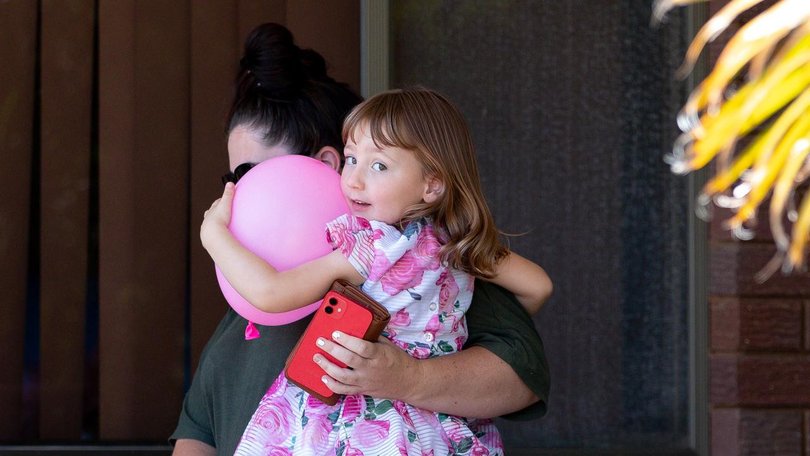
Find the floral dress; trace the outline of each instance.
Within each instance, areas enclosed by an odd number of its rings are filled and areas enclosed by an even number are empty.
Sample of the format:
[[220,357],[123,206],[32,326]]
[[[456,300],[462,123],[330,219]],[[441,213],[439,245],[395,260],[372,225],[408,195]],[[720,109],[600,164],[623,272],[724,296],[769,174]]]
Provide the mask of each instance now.
[[[343,396],[334,406],[328,406],[287,381],[282,373],[275,381],[260,402],[243,435],[236,455],[307,455],[366,456],[391,455],[503,455],[500,435],[491,420],[475,420],[423,410],[403,402],[358,395]],[[390,225],[344,214],[327,225],[327,237],[332,246],[344,253],[353,266],[367,279],[362,290],[386,307],[393,316],[383,334],[412,356],[421,359],[452,353],[461,349],[467,335],[464,314],[470,303],[473,289],[473,278],[465,273],[447,268],[439,259],[440,243],[428,219],[409,223],[403,232]]]

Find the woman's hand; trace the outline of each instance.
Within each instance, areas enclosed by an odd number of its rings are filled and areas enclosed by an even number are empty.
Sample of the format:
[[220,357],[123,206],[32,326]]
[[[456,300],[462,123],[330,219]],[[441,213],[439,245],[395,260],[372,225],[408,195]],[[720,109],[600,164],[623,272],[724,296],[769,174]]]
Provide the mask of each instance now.
[[539,400],[507,363],[491,352],[481,347],[474,346],[452,354],[421,360],[415,359],[383,337],[373,343],[338,332],[338,337],[332,336],[332,340],[320,339],[318,343],[322,349],[350,367],[341,368],[317,353],[314,357],[315,362],[328,373],[322,378],[331,390],[340,394],[364,394],[376,397],[402,401],[424,409],[472,418],[485,418],[499,416],[519,410],[532,404]]
[[231,217],[231,210],[235,188],[233,183],[228,182],[226,185],[220,198],[214,201],[209,209],[204,214],[204,218],[200,230],[201,241],[206,248],[214,242],[222,229],[227,230]]
[[415,383],[402,380],[422,378],[420,363],[382,336],[374,343],[337,331],[332,336],[333,340],[320,339],[317,344],[329,354],[349,367],[342,368],[331,362],[322,355],[316,354],[313,360],[328,373],[322,378],[331,390],[339,394],[364,394],[376,397],[403,401],[413,393],[408,388]]

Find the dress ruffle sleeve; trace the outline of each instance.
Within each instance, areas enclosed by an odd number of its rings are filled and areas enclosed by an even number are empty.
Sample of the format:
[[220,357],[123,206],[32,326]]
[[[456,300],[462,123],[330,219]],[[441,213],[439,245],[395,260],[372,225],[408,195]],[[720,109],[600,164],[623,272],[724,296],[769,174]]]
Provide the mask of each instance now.
[[436,270],[440,265],[438,254],[440,245],[431,228],[422,221],[412,221],[401,231],[392,225],[351,215],[343,215],[327,224],[327,240],[335,251],[339,249],[366,281],[364,291],[369,291],[373,283],[382,281],[385,288],[392,295],[421,282],[423,270]]
[[[364,278],[368,279],[377,254],[374,243],[386,235],[385,226],[374,225],[364,218],[345,214],[328,223],[326,227],[327,240],[333,249],[341,251],[355,268]],[[394,236],[399,236],[395,231]]]

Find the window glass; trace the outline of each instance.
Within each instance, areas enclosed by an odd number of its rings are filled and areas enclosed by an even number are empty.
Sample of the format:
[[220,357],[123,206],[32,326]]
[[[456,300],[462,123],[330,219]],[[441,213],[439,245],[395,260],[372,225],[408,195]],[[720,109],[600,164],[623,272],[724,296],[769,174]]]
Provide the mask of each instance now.
[[671,174],[662,159],[676,136],[675,115],[685,96],[685,83],[674,78],[685,48],[685,12],[674,11],[663,26],[650,26],[650,1],[523,1],[471,2],[392,0],[392,87],[420,84],[444,92],[461,107],[473,129],[485,192],[501,230],[521,234],[510,239],[512,248],[546,267],[555,284],[555,295],[535,319],[546,346],[553,381],[547,417],[529,422],[498,422],[508,448],[592,448],[681,449],[689,446],[689,419],[688,234],[688,180]]

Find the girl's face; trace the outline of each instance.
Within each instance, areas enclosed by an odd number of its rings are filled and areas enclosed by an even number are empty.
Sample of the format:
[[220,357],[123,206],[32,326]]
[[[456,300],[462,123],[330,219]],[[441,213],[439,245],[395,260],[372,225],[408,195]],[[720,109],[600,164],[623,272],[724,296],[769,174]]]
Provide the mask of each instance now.
[[407,150],[394,147],[377,148],[366,127],[361,125],[354,134],[356,142],[349,137],[344,150],[345,162],[341,177],[342,190],[353,215],[394,225],[400,221],[408,208],[423,201],[430,202],[434,199],[432,189],[432,179],[425,178],[422,166],[413,153]]

